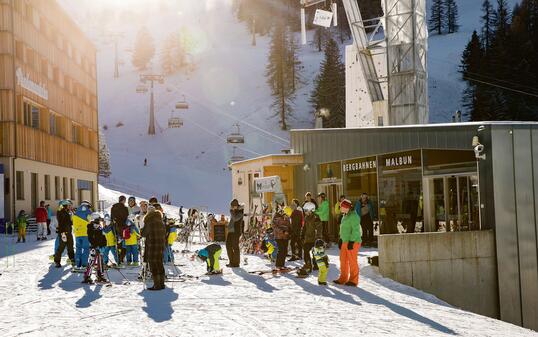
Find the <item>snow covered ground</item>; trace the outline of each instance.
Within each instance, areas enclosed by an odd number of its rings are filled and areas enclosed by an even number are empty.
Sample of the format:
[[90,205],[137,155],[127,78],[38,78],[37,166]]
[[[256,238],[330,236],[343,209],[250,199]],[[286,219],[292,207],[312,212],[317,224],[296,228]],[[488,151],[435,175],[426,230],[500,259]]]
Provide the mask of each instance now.
[[[56,269],[47,259],[53,248],[53,240],[35,242],[35,235],[30,235],[26,244],[14,244],[14,237],[0,237],[0,313],[0,336],[225,336],[447,336],[537,336],[535,332],[506,323],[457,309],[428,294],[380,277],[376,268],[367,265],[367,256],[376,253],[372,250],[363,250],[360,254],[361,277],[359,288],[331,285],[327,287],[318,286],[316,278],[299,279],[290,274],[279,276],[251,274],[247,271],[269,269],[267,261],[258,256],[248,256],[248,264],[232,270],[225,268],[224,275],[167,283],[167,289],[159,292],[144,291],[144,285],[136,279],[137,269],[123,269],[131,284],[122,285],[123,278],[115,269],[108,272],[113,286],[81,285],[82,275],[70,273],[67,267]],[[176,253],[176,263],[181,273],[198,276],[204,274],[206,267],[190,260],[190,256]],[[337,250],[330,250],[330,281],[338,276]],[[176,272],[172,266],[166,266],[169,273]],[[176,242],[174,249],[179,250],[183,248]],[[7,246],[14,249],[6,256]]]

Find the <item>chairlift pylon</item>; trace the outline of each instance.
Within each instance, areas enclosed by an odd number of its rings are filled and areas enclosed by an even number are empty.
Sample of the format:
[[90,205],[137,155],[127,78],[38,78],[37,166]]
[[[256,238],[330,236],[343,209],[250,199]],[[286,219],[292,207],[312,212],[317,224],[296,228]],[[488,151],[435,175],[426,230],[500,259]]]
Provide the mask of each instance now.
[[228,167],[231,171],[231,164],[233,164],[233,163],[245,160],[245,157],[236,153],[237,148],[235,145],[233,148],[233,152],[231,157],[229,161],[228,162]]
[[244,144],[245,140],[244,141],[244,137],[240,132],[240,127],[238,123],[237,123],[233,125],[237,127],[237,132],[234,132],[230,134],[227,138],[227,143],[232,144]]

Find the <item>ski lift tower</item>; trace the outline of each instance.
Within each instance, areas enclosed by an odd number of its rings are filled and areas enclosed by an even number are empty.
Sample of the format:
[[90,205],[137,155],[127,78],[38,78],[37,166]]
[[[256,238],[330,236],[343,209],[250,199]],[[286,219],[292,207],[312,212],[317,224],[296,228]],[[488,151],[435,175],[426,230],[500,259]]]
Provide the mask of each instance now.
[[[154,82],[157,82],[163,85],[164,81],[164,75],[146,74],[144,75],[140,75],[140,79],[142,83],[150,82],[150,111],[148,131],[148,135],[155,135],[155,126],[154,105],[154,92],[153,90],[154,86]],[[137,92],[139,92],[138,88],[137,86]]]
[[387,61],[388,99],[388,113],[390,125],[428,124],[429,119],[427,85],[427,44],[428,32],[426,18],[426,0],[381,0],[384,11],[384,25]]

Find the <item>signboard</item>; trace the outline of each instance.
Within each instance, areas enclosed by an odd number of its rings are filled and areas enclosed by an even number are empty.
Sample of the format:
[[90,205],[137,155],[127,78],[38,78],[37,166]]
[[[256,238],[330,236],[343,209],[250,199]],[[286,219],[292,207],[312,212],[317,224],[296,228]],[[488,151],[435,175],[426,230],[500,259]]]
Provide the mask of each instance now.
[[327,28],[329,28],[331,25],[333,14],[332,12],[319,9],[317,9],[315,13],[313,24]]
[[268,176],[270,177],[266,177],[258,178],[254,179],[255,186],[255,190],[257,194],[265,193],[270,192],[281,192],[281,188],[280,177],[278,176]]
[[2,193],[0,193],[0,223],[4,223],[3,219],[5,218],[5,211],[4,207],[5,203],[5,199],[4,178],[4,168],[3,164],[0,164],[0,191],[2,191]]
[[385,171],[413,168],[417,168],[421,167],[421,158],[420,149],[415,151],[409,151],[391,154],[380,156],[379,162],[381,166],[381,168]]
[[348,160],[343,162],[342,167],[343,172],[358,172],[362,173],[369,172],[375,173],[377,169],[377,164],[376,157],[363,157],[365,158],[360,158]]
[[44,84],[39,84],[32,81],[26,73],[25,75],[21,68],[17,68],[16,71],[17,84],[31,92],[44,99],[48,101],[48,91]]

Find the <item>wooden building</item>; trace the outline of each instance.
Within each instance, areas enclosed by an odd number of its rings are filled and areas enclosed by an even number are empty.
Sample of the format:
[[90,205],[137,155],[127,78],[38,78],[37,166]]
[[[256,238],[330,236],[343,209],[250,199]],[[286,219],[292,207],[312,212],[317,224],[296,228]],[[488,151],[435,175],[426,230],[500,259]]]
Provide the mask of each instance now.
[[54,206],[60,199],[70,198],[76,203],[85,200],[97,201],[98,143],[97,87],[96,74],[96,48],[64,10],[55,1],[25,0],[0,0],[0,164],[5,172],[4,187],[4,217],[9,220],[22,209],[32,214],[41,199]]

